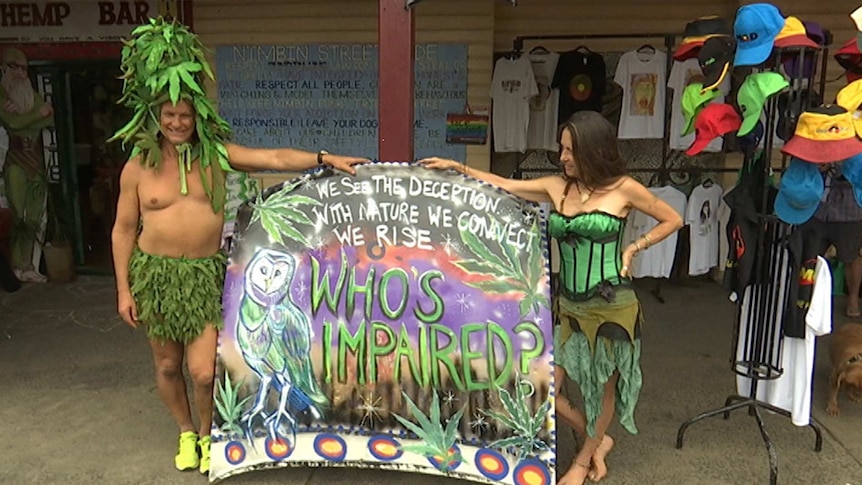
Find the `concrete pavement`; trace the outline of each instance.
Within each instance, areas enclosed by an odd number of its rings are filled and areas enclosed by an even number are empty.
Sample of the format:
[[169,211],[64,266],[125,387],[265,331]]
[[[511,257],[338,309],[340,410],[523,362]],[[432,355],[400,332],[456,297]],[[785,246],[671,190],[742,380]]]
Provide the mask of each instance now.
[[[0,293],[0,433],[6,440],[0,459],[0,484],[205,484],[207,479],[195,473],[179,473],[172,468],[176,431],[157,394],[145,336],[124,326],[115,313],[115,295],[111,277],[83,277],[67,285],[25,285],[18,293]],[[736,390],[728,362],[731,341],[733,307],[717,283],[692,280],[684,285],[664,284],[662,291],[667,303],[659,304],[648,291],[653,283],[638,285],[648,320],[643,332],[644,352],[642,364],[645,380],[636,417],[641,434],[632,437],[615,424],[610,429],[618,444],[608,459],[610,473],[602,484],[767,484],[769,478],[767,455],[754,421],[744,410],[736,411],[727,422],[715,417],[690,427],[682,450],[675,449],[676,431],[682,422],[702,412],[719,407]],[[797,428],[786,418],[768,414],[764,418],[779,455],[779,484],[862,485],[862,407],[841,396],[841,417],[829,417],[824,413],[828,368],[828,336],[819,339],[814,388],[813,417],[823,426],[823,451],[814,454],[814,434],[807,428]],[[418,485],[467,483],[423,475],[371,470],[292,468],[248,473],[224,480],[224,484],[392,484]],[[576,447],[570,433],[560,430],[559,462],[568,464]],[[843,301],[836,297],[835,316],[843,315]]]

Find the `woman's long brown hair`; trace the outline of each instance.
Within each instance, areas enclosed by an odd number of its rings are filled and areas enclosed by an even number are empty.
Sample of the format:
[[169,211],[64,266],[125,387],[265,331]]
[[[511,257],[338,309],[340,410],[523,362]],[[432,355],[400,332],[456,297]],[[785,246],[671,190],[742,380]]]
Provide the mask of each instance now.
[[593,111],[580,111],[573,114],[559,129],[560,140],[563,132],[568,130],[572,138],[572,149],[575,163],[577,167],[579,181],[586,186],[594,189],[611,185],[621,177],[627,174],[625,162],[620,155],[615,128],[600,113]]

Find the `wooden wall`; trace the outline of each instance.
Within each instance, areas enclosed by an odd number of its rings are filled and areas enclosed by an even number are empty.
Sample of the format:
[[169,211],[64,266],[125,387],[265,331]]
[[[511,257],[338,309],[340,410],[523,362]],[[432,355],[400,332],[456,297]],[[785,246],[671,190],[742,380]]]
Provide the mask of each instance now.
[[[212,51],[210,60],[214,63],[215,46],[226,44],[295,44],[318,43],[378,43],[378,0],[257,0],[253,2],[238,2],[234,0],[196,0],[194,4],[194,28],[204,42]],[[468,43],[468,102],[473,106],[490,106],[489,87],[491,82],[493,25],[494,17],[492,0],[436,0],[420,3],[415,10],[416,43]],[[489,145],[467,147],[468,163],[472,166],[488,169],[490,156]],[[215,86],[209,85],[208,90],[215,99]]]

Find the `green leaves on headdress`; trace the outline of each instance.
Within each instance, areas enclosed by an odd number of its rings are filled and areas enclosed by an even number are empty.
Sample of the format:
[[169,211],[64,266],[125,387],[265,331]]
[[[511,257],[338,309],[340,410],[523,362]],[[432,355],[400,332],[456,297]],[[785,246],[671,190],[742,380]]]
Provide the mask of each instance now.
[[[224,171],[234,171],[229,164],[225,143],[231,138],[231,127],[217,112],[204,90],[204,75],[213,81],[214,76],[205,57],[204,48],[198,37],[181,24],[158,17],[134,30],[131,39],[124,41],[121,63],[124,96],[117,102],[134,110],[133,118],[107,141],[122,140],[123,145],[134,142],[131,158],[141,155],[141,163],[148,167],[158,167],[161,163],[159,110],[161,105],[168,101],[175,105],[182,99],[188,102],[195,108],[197,141],[180,147],[181,170],[190,166],[192,160],[199,158],[203,185],[217,213],[224,206]],[[212,180],[208,180],[206,169],[212,165]],[[188,190],[183,182],[183,194]]]

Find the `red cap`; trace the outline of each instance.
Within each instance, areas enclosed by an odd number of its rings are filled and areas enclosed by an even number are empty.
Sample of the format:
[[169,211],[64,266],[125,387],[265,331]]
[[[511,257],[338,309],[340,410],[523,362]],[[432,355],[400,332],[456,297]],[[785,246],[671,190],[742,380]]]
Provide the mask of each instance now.
[[731,105],[724,103],[711,103],[704,108],[697,116],[694,123],[696,136],[694,141],[691,146],[686,152],[687,156],[695,156],[704,150],[712,140],[729,132],[738,130],[741,126],[742,121],[739,115]]
[[672,55],[673,59],[680,62],[690,59],[698,57],[699,51],[705,42],[705,38],[699,38],[698,40],[689,42],[683,42]]

